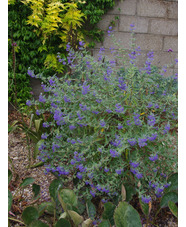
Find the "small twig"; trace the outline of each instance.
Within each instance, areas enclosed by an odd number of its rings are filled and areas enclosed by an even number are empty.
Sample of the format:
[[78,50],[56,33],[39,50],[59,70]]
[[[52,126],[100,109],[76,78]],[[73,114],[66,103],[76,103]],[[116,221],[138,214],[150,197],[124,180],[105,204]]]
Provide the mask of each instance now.
[[20,220],[8,217],[8,219],[13,221],[18,222],[24,225],[25,227],[25,224],[21,221]]
[[32,205],[37,202],[40,198],[39,196],[37,199],[27,204],[28,206]]

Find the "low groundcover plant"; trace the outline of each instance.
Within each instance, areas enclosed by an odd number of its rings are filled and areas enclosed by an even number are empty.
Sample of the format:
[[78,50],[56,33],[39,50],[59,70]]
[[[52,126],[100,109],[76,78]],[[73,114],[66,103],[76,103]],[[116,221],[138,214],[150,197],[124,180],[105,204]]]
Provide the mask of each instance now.
[[[104,48],[101,48],[97,59],[89,55],[82,40],[79,44],[79,51],[74,51],[67,44],[68,59],[58,59],[61,63],[69,66],[71,74],[67,73],[64,77],[60,78],[55,75],[46,79],[40,75],[36,76],[33,72],[29,71],[30,76],[42,78],[44,82],[42,86],[44,93],[40,95],[38,100],[27,101],[27,105],[37,107],[36,115],[40,116],[45,113],[51,114],[49,120],[43,123],[46,132],[41,135],[42,142],[39,148],[41,161],[47,161],[46,172],[52,172],[66,182],[74,182],[74,190],[82,197],[89,198],[97,196],[101,197],[103,201],[112,200],[120,196],[121,184],[134,186],[139,197],[145,203],[162,196],[165,188],[171,184],[166,180],[170,174],[177,171],[177,160],[176,147],[173,143],[173,134],[176,130],[177,124],[177,76],[164,77],[162,71],[152,65],[154,54],[151,50],[147,55],[147,59],[144,68],[139,69],[135,64],[137,58],[140,53],[140,47],[133,48],[128,55],[129,59],[128,66],[116,66],[116,61],[108,59],[104,54]],[[113,59],[120,58],[112,46],[109,50],[114,54]],[[109,27],[109,36],[112,36],[112,28]]]

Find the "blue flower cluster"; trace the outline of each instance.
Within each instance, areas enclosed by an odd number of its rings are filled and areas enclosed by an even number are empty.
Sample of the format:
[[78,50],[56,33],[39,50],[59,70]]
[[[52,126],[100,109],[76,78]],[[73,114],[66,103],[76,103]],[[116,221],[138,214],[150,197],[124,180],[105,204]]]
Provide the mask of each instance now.
[[[71,78],[67,73],[63,79],[56,76],[44,78],[45,82],[42,86],[44,93],[40,95],[37,101],[28,100],[26,104],[31,107],[35,104],[37,117],[41,117],[44,113],[50,114],[49,119],[43,122],[41,137],[43,141],[39,147],[39,160],[50,162],[45,167],[47,173],[51,171],[67,181],[73,177],[77,179],[77,192],[88,197],[103,196],[108,199],[112,199],[113,196],[119,195],[121,186],[123,179],[129,178],[134,180],[133,184],[137,187],[142,195],[142,202],[149,203],[152,199],[144,193],[147,188],[153,189],[156,195],[159,196],[163,194],[163,189],[167,187],[166,177],[172,169],[168,161],[170,158],[164,145],[163,141],[171,137],[170,129],[174,129],[177,123],[177,119],[176,98],[175,98],[177,82],[174,78],[168,79],[163,79],[158,70],[153,68],[152,63],[154,56],[153,52],[148,53],[147,60],[144,68],[139,70],[135,65],[138,56],[141,52],[140,47],[132,49],[128,57],[131,64],[127,67],[116,68],[116,54],[112,60],[103,55],[105,51],[104,46],[100,48],[97,60],[89,55],[84,47],[85,42],[79,41],[79,51],[75,52],[68,43],[66,49],[68,54],[66,59],[57,58],[63,64],[67,64],[72,73]],[[28,74],[32,77],[40,77],[34,75],[34,72],[29,69]],[[109,27],[108,35],[112,36],[113,32],[112,27]],[[146,179],[150,179],[154,183],[149,183],[148,188]],[[131,30],[133,33],[135,29],[133,24],[130,25]],[[115,54],[117,50],[110,48],[111,52]],[[156,186],[156,181],[155,176],[160,179]],[[136,186],[140,179],[141,187]],[[118,53],[118,61],[120,57]],[[164,161],[166,157],[166,164]],[[165,87],[166,84],[170,85]]]

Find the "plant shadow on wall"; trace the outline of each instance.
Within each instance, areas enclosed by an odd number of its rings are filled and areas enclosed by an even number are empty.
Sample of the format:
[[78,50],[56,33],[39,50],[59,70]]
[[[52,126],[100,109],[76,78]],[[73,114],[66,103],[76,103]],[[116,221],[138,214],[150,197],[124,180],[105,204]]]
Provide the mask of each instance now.
[[[61,216],[55,213],[54,219],[63,222],[70,222],[72,226],[80,224],[86,226],[77,209],[78,206],[74,197],[74,193],[83,204],[90,200],[98,208],[98,204],[104,204],[104,213],[95,215],[95,208],[91,207],[94,217],[87,211],[94,225],[105,226],[142,226],[138,212],[128,203],[134,198],[145,215],[146,224],[156,225],[158,215],[162,208],[169,207],[172,213],[177,217],[177,145],[175,139],[177,132],[177,74],[169,77],[162,76],[167,66],[160,69],[152,65],[154,54],[151,50],[147,55],[147,59],[143,68],[138,68],[136,64],[142,50],[132,41],[130,51],[121,49],[117,50],[113,47],[109,47],[114,59],[110,61],[104,53],[104,47],[100,48],[97,58],[91,56],[84,47],[85,43],[80,40],[78,50],[74,51],[68,43],[66,47],[67,57],[62,60],[71,70],[71,76],[67,73],[63,78],[59,78],[55,75],[50,77],[44,77],[40,75],[36,75],[30,69],[29,73],[32,77],[39,78],[43,81],[42,87],[43,91],[40,95],[38,100],[28,100],[27,104],[31,111],[39,117],[46,113],[50,117],[41,124],[47,130],[41,136],[41,140],[38,149],[38,158],[45,164],[46,173],[51,172],[66,188],[73,183],[73,192],[65,188],[64,198],[58,197],[64,212]],[[114,39],[113,28],[109,26],[108,35]],[[134,41],[134,24],[130,24],[131,34]],[[116,67],[116,61],[124,64]],[[155,209],[156,213],[151,212]],[[177,58],[174,63],[177,64]]]

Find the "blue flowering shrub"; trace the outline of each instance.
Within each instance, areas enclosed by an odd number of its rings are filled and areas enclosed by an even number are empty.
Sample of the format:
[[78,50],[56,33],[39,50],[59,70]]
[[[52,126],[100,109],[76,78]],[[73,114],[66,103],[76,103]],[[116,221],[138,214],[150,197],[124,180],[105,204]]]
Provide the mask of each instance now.
[[[147,203],[152,200],[163,195],[164,189],[170,185],[166,178],[177,170],[177,148],[174,135],[177,129],[177,76],[167,77],[162,76],[162,71],[152,65],[153,52],[148,53],[146,62],[143,68],[139,69],[135,63],[140,53],[140,47],[134,47],[128,55],[128,66],[116,66],[116,61],[108,59],[104,54],[104,48],[101,48],[97,58],[90,56],[84,47],[84,43],[80,42],[79,51],[73,51],[67,44],[68,57],[62,61],[71,69],[71,75],[67,74],[60,79],[55,75],[46,79],[41,76],[36,76],[42,79],[43,94],[40,94],[39,100],[26,102],[30,106],[35,105],[37,109],[36,114],[39,116],[45,113],[50,115],[49,121],[43,122],[43,126],[48,131],[41,136],[42,142],[39,148],[40,152],[39,159],[46,163],[46,173],[50,171],[67,183],[74,182],[74,190],[81,197],[90,198],[99,196],[103,201],[114,200],[120,197],[121,185],[130,185],[134,187],[136,192],[143,202]],[[113,58],[121,59],[121,54],[110,48]],[[111,37],[111,27],[108,33]]]

